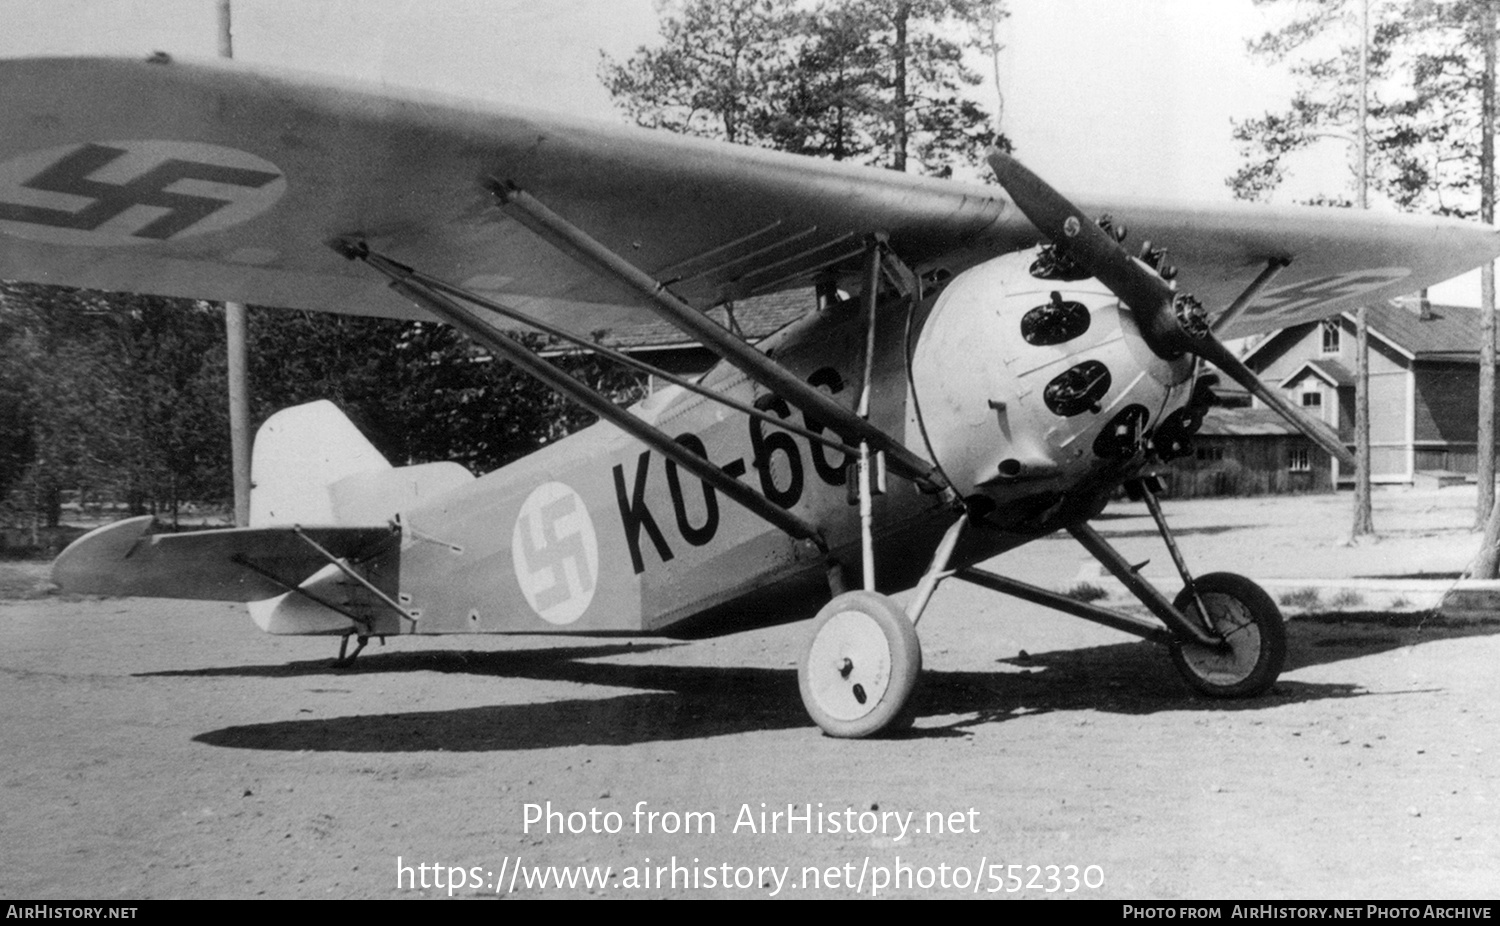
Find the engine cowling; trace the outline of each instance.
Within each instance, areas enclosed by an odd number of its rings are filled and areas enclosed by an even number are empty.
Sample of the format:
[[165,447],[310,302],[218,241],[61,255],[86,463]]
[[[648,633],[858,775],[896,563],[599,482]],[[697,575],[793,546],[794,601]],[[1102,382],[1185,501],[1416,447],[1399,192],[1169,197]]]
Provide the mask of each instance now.
[[926,431],[939,463],[963,495],[980,494],[1000,503],[1040,491],[1063,491],[1102,478],[1119,479],[1142,464],[1163,439],[1180,443],[1181,418],[1192,392],[1195,362],[1189,355],[1167,360],[1153,353],[1141,336],[1130,310],[1098,281],[1050,279],[1037,275],[1039,248],[1001,256],[963,272],[939,295],[913,351],[912,377]]

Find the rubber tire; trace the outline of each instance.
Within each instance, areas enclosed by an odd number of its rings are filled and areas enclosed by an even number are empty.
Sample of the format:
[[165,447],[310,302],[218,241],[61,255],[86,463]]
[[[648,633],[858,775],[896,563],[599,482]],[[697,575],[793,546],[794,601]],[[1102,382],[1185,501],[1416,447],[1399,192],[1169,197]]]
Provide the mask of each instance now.
[[[1174,641],[1171,648],[1173,662],[1186,681],[1198,692],[1214,698],[1245,698],[1262,694],[1272,686],[1283,669],[1286,656],[1286,637],[1284,621],[1277,605],[1263,589],[1245,577],[1230,573],[1210,573],[1195,580],[1196,589],[1213,618],[1214,625],[1230,640],[1234,655],[1226,661],[1215,651],[1194,642]],[[1197,621],[1197,608],[1192,592],[1186,589],[1174,600],[1175,607]],[[1216,666],[1224,671],[1208,674]]]
[[[804,706],[816,724],[830,737],[861,738],[904,727],[912,721],[912,697],[922,670],[921,645],[914,627],[899,606],[887,596],[867,591],[850,591],[836,597],[818,613],[797,675]],[[840,671],[849,659],[849,671]]]

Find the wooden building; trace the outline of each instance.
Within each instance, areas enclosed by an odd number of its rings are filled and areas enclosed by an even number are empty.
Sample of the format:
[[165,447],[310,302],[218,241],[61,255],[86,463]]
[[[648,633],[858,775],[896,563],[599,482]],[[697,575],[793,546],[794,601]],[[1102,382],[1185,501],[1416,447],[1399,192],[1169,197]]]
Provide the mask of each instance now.
[[1215,407],[1208,412],[1189,455],[1172,461],[1170,469],[1161,474],[1172,497],[1234,496],[1332,491],[1334,484],[1329,455],[1267,408]]
[[[1432,306],[1416,299],[1369,307],[1371,476],[1376,483],[1412,483],[1427,477],[1476,472],[1477,400],[1480,326],[1479,309],[1451,306]],[[1293,402],[1337,428],[1344,441],[1353,448],[1356,328],[1355,313],[1349,312],[1335,318],[1285,329],[1257,344],[1243,359],[1267,382],[1282,389]],[[1340,473],[1336,462],[1324,456],[1333,483],[1352,480],[1352,473]]]

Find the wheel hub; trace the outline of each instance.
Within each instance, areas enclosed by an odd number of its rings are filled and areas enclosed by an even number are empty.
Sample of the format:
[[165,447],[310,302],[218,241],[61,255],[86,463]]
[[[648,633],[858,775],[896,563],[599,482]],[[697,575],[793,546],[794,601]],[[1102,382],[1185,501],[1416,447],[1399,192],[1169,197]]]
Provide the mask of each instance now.
[[823,627],[813,642],[809,658],[810,666],[828,666],[832,672],[814,672],[810,680],[820,704],[832,716],[841,720],[853,720],[863,716],[878,703],[890,680],[891,652],[877,622],[867,615],[856,611],[844,611],[833,616]]
[[1261,649],[1260,633],[1248,611],[1240,602],[1223,595],[1205,595],[1204,606],[1211,612],[1207,623],[1212,631],[1224,639],[1218,646],[1210,647],[1192,643],[1182,644],[1182,655],[1198,675],[1212,684],[1233,685],[1247,678],[1256,668]]

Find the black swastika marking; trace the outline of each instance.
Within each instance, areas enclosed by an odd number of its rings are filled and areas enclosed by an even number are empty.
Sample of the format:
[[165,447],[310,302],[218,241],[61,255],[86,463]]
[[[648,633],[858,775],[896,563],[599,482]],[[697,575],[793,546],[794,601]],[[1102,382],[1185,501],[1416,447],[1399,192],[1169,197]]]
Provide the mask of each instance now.
[[1279,315],[1289,315],[1329,302],[1373,290],[1401,279],[1409,274],[1404,268],[1372,268],[1304,281],[1266,294],[1245,311],[1246,317],[1273,317]]
[[562,537],[557,536],[557,526],[561,520],[574,514],[576,509],[576,496],[568,495],[553,500],[530,514],[530,520],[542,528],[542,546],[536,546],[532,531],[528,529],[521,531],[524,543],[524,555],[527,567],[534,578],[546,570],[552,576],[552,584],[534,593],[534,606],[540,612],[545,612],[558,605],[569,602],[575,595],[570,589],[564,566],[569,560],[574,563],[580,586],[577,594],[588,594],[593,590],[594,579],[590,569],[582,535],[576,531]]
[[27,189],[89,197],[95,201],[76,212],[0,202],[0,219],[81,231],[92,231],[134,206],[151,206],[168,211],[130,234],[135,237],[163,240],[171,238],[232,202],[223,198],[168,192],[166,188],[181,180],[197,180],[258,189],[281,177],[278,173],[170,158],[122,185],[89,179],[90,175],[128,153],[124,149],[92,144],[87,144],[22,184]]

